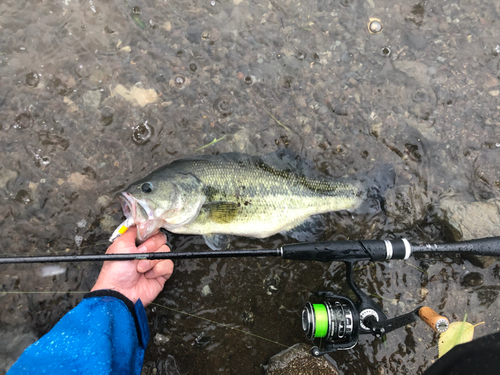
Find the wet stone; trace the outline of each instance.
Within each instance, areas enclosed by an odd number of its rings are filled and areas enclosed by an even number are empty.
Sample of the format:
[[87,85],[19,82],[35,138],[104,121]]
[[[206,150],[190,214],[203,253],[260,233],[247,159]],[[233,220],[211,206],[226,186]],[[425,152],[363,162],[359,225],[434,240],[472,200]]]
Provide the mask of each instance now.
[[475,287],[483,285],[484,280],[484,276],[480,273],[476,272],[471,272],[464,276],[461,282],[461,284],[465,287]]
[[414,50],[423,50],[426,46],[427,42],[424,36],[420,34],[410,32],[403,36],[402,41],[409,47]]
[[89,109],[97,109],[100,103],[101,99],[101,93],[97,91],[88,91],[83,95],[82,99],[83,101],[83,105]]
[[[459,202],[451,200],[445,200],[441,201],[440,208],[441,213],[439,219],[446,228],[455,241],[462,241],[481,238],[500,236],[500,200],[494,199],[484,202]],[[485,268],[489,266],[495,261],[495,257],[479,256],[464,254],[462,256],[478,267]]]
[[156,370],[156,372],[153,371],[151,374],[165,375],[180,375],[181,373],[176,362],[175,358],[171,355],[167,355],[166,358],[161,358],[163,359],[158,360],[156,367],[154,370]]
[[299,374],[304,375],[314,375],[318,374],[327,375],[338,375],[339,373],[335,366],[327,360],[328,356],[327,355],[320,357],[313,357],[310,352],[310,347],[304,343],[299,343],[277,354],[270,359],[266,371],[266,375],[295,375]]
[[6,188],[9,181],[17,177],[18,173],[14,171],[4,168],[0,168],[0,189],[4,189]]
[[440,209],[442,213],[442,219],[449,230],[455,241],[471,240],[477,238],[500,236],[500,200],[492,199],[486,202],[459,202],[451,200],[443,200],[440,205]]
[[120,223],[111,216],[109,215],[104,214],[102,218],[100,220],[100,226],[103,231],[107,233],[113,233],[113,232],[117,227]]

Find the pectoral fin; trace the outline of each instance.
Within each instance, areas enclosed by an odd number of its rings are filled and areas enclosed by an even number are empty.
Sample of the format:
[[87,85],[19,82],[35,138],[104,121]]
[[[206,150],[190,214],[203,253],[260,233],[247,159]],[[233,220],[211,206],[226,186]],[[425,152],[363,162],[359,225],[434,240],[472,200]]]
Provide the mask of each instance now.
[[204,205],[203,209],[206,209],[208,212],[208,218],[216,223],[222,224],[231,223],[236,217],[238,213],[238,204],[233,202],[213,202]]

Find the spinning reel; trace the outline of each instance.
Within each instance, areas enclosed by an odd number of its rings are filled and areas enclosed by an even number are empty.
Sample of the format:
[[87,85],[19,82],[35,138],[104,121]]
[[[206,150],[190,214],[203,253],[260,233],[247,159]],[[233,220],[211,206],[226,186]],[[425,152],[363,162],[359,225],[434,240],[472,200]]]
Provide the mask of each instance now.
[[409,313],[390,319],[386,315],[377,303],[365,294],[355,283],[353,277],[353,262],[345,262],[347,268],[346,273],[347,283],[357,298],[356,304],[349,298],[326,291],[317,292],[316,295],[325,301],[316,305],[308,301],[302,313],[302,326],[307,338],[314,343],[314,339],[320,339],[320,346],[313,346],[310,353],[316,357],[338,350],[347,350],[353,348],[357,343],[360,334],[371,334],[376,337],[380,337],[390,332],[413,322],[420,318],[436,332],[443,332],[447,330],[449,323],[447,318],[439,315],[429,307],[420,307]]

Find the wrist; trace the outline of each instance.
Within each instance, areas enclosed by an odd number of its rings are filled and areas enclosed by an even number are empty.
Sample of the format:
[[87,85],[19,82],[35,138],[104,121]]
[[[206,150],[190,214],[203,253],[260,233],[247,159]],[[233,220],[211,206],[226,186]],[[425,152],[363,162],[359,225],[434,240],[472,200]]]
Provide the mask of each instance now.
[[92,293],[100,291],[108,291],[115,292],[123,296],[135,304],[137,302],[138,298],[136,296],[130,295],[132,294],[128,290],[112,285],[106,284],[102,284],[98,282],[97,282],[91,290],[89,294]]

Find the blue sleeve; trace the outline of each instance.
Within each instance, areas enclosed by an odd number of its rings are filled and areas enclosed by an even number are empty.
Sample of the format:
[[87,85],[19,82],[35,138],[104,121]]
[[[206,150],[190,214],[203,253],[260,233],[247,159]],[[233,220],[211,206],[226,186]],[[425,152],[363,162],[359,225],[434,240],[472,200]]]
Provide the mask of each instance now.
[[134,305],[128,298],[117,292],[110,290],[99,290],[88,294],[84,298],[74,309],[69,312],[45,335],[32,345],[28,347],[9,371],[8,375],[26,374],[141,374],[145,348],[149,340],[149,330],[145,310],[140,300]]

